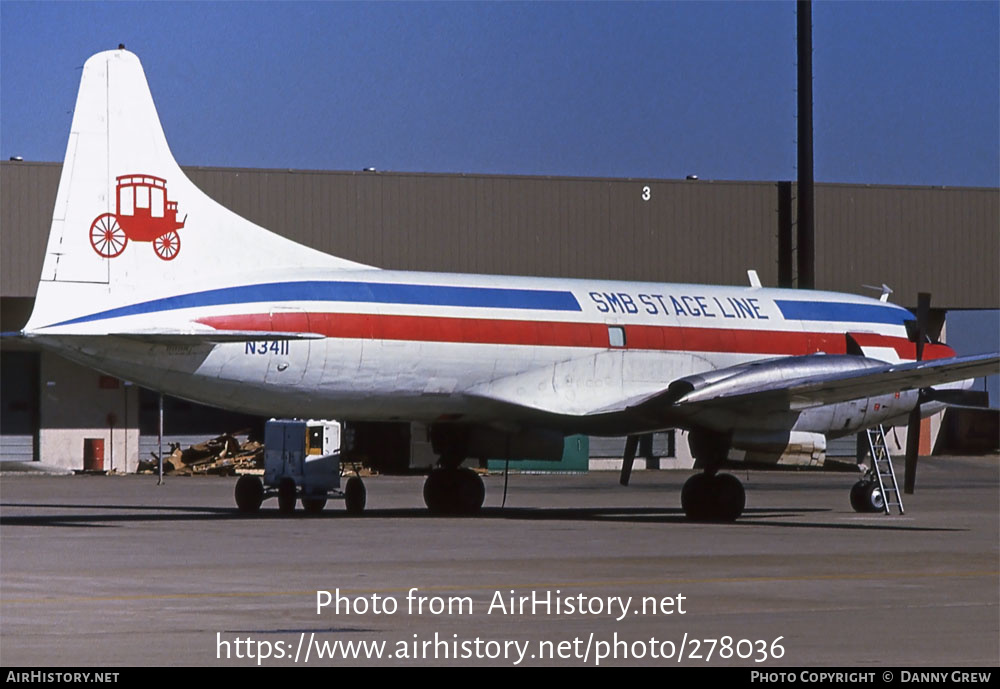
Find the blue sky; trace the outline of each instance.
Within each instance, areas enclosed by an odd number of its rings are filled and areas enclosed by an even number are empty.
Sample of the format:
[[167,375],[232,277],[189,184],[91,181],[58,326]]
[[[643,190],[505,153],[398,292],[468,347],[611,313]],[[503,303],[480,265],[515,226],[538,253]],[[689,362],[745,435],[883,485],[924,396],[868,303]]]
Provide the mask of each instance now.
[[[62,160],[82,63],[92,53],[124,43],[141,57],[171,145],[181,164],[288,168],[381,170],[677,178],[693,172],[710,179],[768,180],[796,178],[795,7],[793,2],[499,3],[28,3],[0,2],[0,156],[50,161]],[[997,2],[892,3],[818,2],[813,7],[816,179],[828,182],[970,186],[1000,186],[1000,17]]]

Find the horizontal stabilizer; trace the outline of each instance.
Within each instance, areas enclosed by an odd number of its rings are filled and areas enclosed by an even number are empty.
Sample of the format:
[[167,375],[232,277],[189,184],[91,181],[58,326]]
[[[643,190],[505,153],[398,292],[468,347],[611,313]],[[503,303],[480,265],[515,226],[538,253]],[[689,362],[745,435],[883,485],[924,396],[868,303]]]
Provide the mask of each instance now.
[[[279,341],[324,339],[325,335],[314,333],[263,331],[229,331],[195,330],[186,331],[184,330],[156,330],[108,333],[109,336],[150,344],[169,345],[187,345],[216,344],[253,341]],[[68,340],[77,337],[94,337],[90,335],[58,335],[60,339]]]

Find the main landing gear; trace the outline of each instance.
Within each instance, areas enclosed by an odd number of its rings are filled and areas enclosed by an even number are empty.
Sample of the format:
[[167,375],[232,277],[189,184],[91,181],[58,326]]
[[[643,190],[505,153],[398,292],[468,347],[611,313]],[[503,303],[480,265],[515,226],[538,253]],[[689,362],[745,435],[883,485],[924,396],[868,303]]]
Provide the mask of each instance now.
[[729,438],[723,434],[701,431],[692,431],[689,436],[689,447],[696,460],[695,467],[703,469],[702,473],[690,477],[683,486],[681,494],[681,504],[686,516],[691,520],[700,521],[732,522],[741,516],[746,503],[745,491],[740,481],[733,475],[716,473],[728,454],[729,446]]
[[744,488],[739,480],[731,474],[719,474],[707,471],[690,477],[684,484],[681,494],[681,503],[686,516],[691,520],[729,522],[735,521],[742,513],[746,501]]
[[441,466],[433,470],[425,481],[423,492],[425,504],[431,513],[437,515],[469,515],[477,513],[482,507],[485,497],[485,487],[481,478],[476,472],[460,466],[464,458],[458,457],[442,457],[440,461]]

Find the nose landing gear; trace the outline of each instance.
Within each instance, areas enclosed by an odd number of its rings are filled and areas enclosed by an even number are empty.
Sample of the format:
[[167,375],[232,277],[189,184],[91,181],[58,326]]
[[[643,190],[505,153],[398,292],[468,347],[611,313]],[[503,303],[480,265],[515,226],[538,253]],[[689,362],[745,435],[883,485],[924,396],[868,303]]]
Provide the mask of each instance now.
[[885,498],[877,482],[867,479],[863,479],[856,482],[852,487],[850,494],[850,504],[855,511],[861,513],[876,513],[885,511]]

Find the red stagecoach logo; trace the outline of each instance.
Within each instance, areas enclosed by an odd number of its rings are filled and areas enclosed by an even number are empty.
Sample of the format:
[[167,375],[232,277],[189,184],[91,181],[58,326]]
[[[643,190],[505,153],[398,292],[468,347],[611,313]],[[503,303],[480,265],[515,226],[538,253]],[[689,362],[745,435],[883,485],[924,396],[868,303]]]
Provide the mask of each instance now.
[[90,229],[90,241],[95,251],[102,257],[112,258],[121,254],[130,240],[138,242],[152,242],[154,251],[159,258],[167,261],[172,260],[178,255],[180,248],[180,238],[177,231],[184,226],[187,217],[177,222],[177,202],[166,200],[166,180],[151,175],[139,174],[117,176],[116,197],[116,213],[105,213],[98,216],[93,222]]

